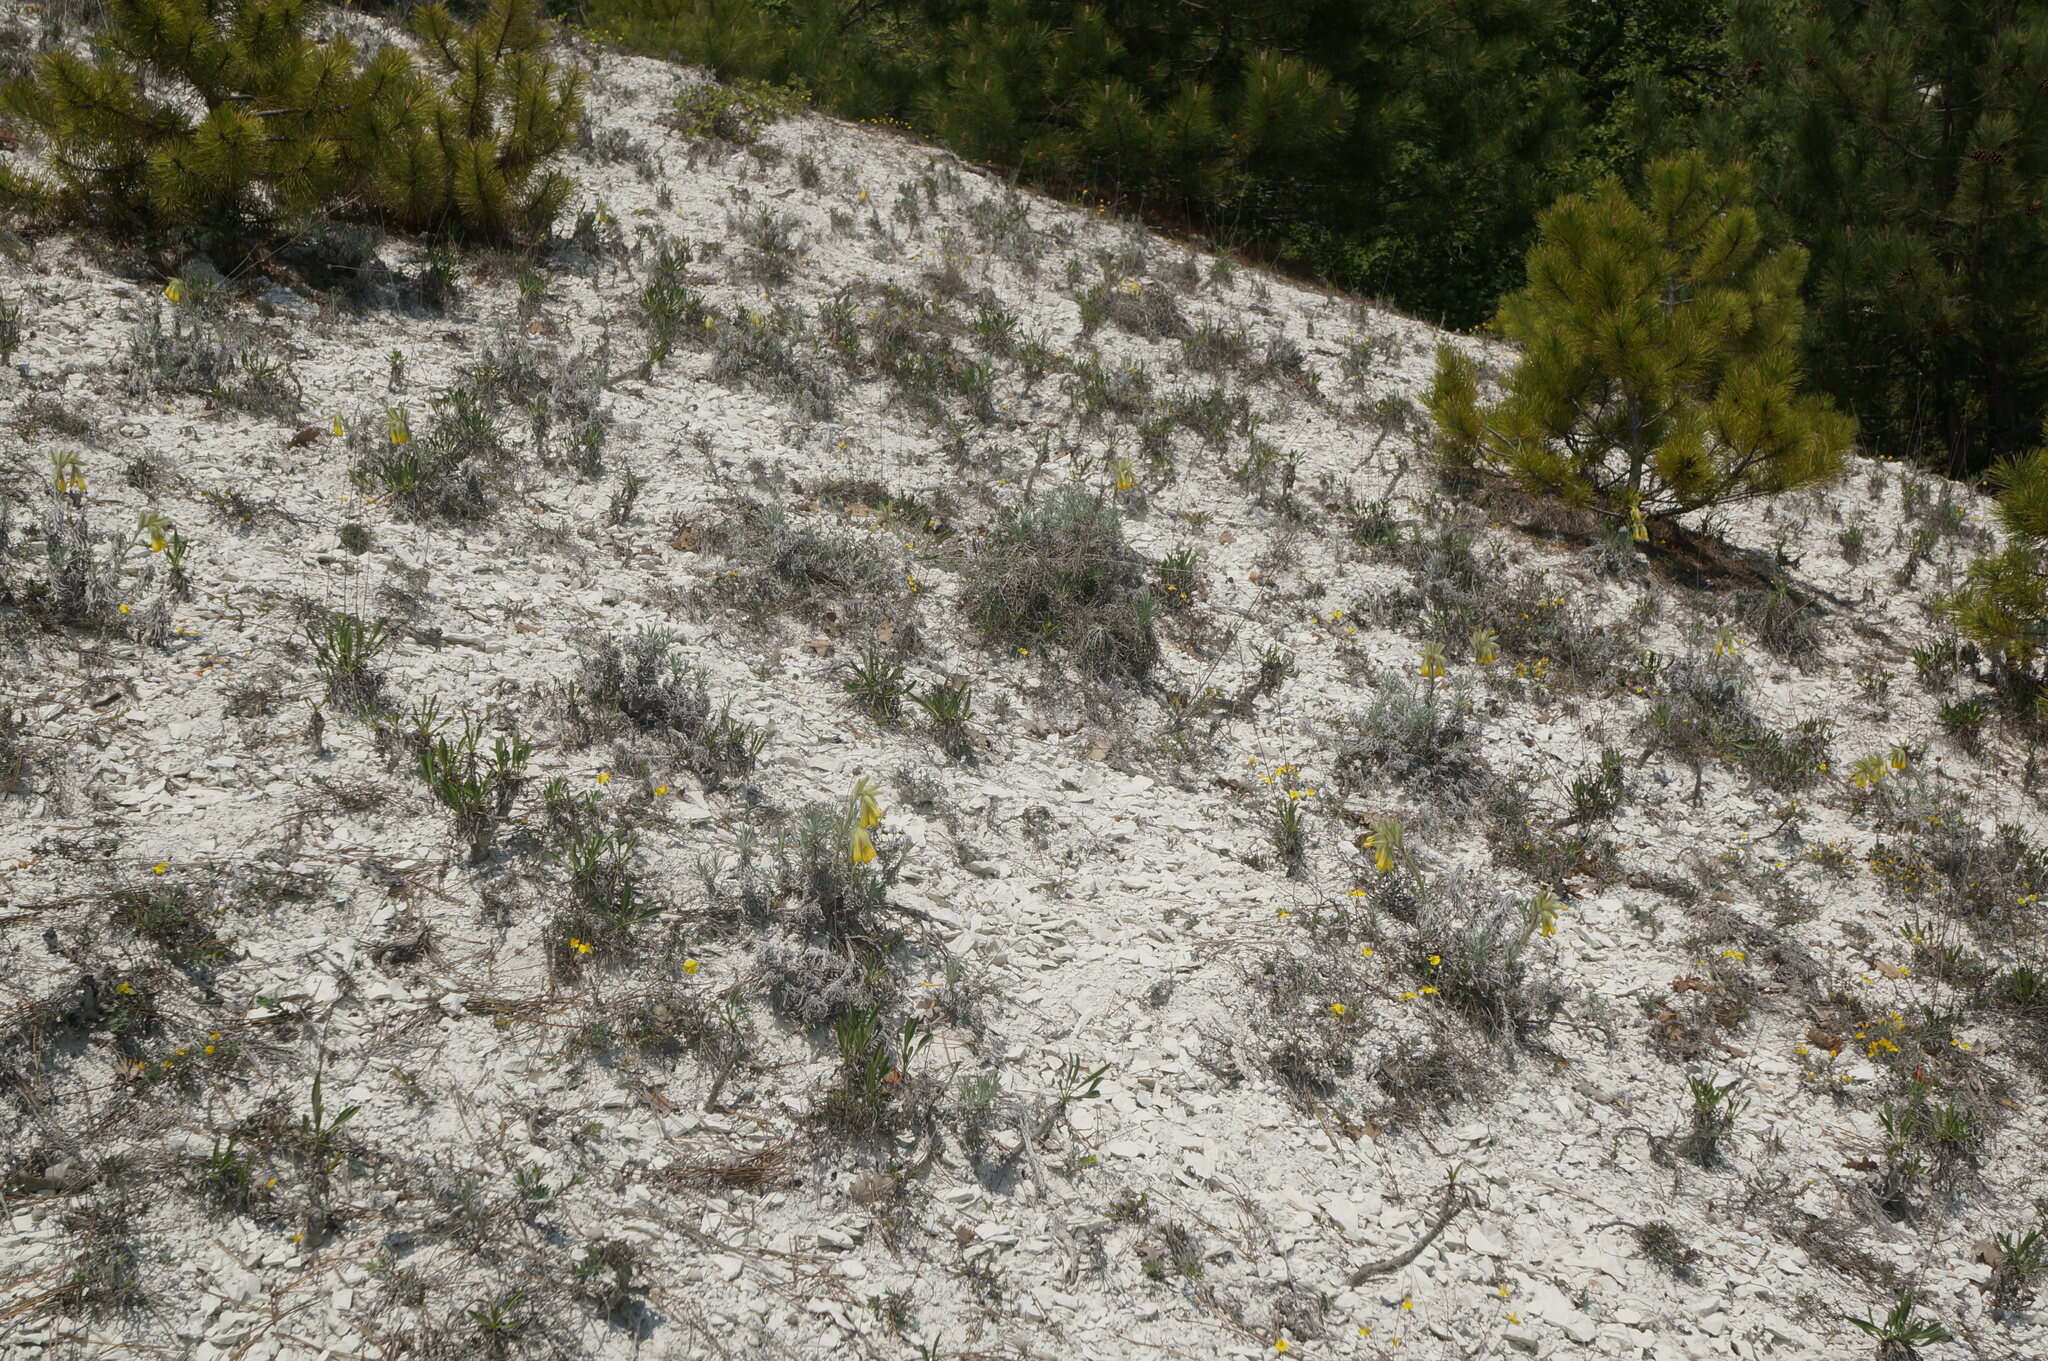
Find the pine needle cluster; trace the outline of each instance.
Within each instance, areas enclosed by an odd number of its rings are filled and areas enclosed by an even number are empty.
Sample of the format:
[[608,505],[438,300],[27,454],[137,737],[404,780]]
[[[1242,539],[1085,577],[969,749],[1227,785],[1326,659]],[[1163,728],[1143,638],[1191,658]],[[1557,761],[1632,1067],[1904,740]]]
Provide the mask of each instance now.
[[414,10],[408,22],[417,53],[393,44],[365,52],[325,21],[329,7],[312,0],[106,0],[105,27],[92,53],[57,47],[41,55],[32,73],[0,90],[0,107],[40,134],[50,178],[0,171],[0,196],[61,221],[83,221],[142,233],[195,226],[241,234],[317,212],[353,212],[408,230],[450,230],[473,238],[503,240],[546,231],[573,184],[547,164],[572,142],[581,110],[581,78],[539,55],[548,31],[535,0],[491,0],[472,25],[458,22],[440,2]]

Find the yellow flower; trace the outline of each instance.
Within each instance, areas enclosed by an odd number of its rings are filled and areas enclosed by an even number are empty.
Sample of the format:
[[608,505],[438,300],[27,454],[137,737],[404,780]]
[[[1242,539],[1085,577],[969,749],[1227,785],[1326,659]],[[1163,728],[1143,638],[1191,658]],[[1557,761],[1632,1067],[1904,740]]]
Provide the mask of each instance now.
[[1441,955],[1433,954],[1428,957],[1428,962],[1431,968],[1439,967],[1441,962]]
[[409,417],[403,407],[395,407],[387,410],[387,433],[390,444],[394,446],[404,445],[410,442]]
[[345,428],[342,419],[337,415],[333,420],[331,426],[331,432],[334,437],[339,438],[345,436]]
[[157,875],[162,876],[168,872],[169,866],[167,862],[159,862],[152,867],[152,872]]
[[1731,629],[1724,627],[1717,632],[1713,654],[1717,656],[1736,655],[1740,649]]
[[1276,1353],[1286,1353],[1292,1350],[1290,1344],[1286,1339],[1282,1338],[1275,1341],[1273,1349]]
[[857,826],[853,828],[850,839],[850,860],[854,865],[872,863],[877,857],[877,853],[868,830],[865,826]]
[[1411,1297],[1404,1297],[1401,1306],[1402,1311],[1412,1312],[1414,1305]]
[[1510,1312],[1506,1316],[1508,1322],[1514,1326],[1520,1326],[1521,1320],[1518,1314]]
[[858,778],[851,792],[859,827],[865,829],[877,826],[884,816],[878,800],[879,789],[869,777]]
[[669,787],[665,785],[659,785],[654,790],[654,795],[658,797],[665,796],[669,793]]
[[700,967],[699,961],[692,959],[686,959],[681,966],[682,970],[685,974],[694,976],[698,971]]
[[1746,953],[1739,949],[1725,949],[1720,953],[1724,959],[1738,961],[1746,960]]
[[1474,661],[1483,666],[1494,664],[1499,658],[1497,634],[1491,629],[1482,628],[1475,631],[1471,636]]
[[183,293],[180,279],[174,277],[167,284],[163,292],[164,297],[175,305],[182,301]]
[[579,954],[587,954],[591,952],[593,947],[590,943],[576,938],[571,937],[569,941],[570,946]]
[[118,612],[125,615],[131,612],[129,606],[125,603],[118,606]]
[[1419,990],[1422,995],[1439,995],[1439,989],[1433,986],[1425,985]]
[[1446,673],[1441,645],[1433,643],[1424,643],[1420,652],[1420,674],[1422,678],[1432,680],[1443,677]]
[[123,996],[132,995],[134,990],[129,982],[122,980],[115,988],[116,993]]
[[1345,1014],[1346,1008],[1344,1004],[1340,1002],[1336,1002],[1329,1005],[1329,1010],[1332,1014],[1340,1017]]
[[209,1043],[203,1047],[203,1053],[210,1055],[216,1053],[216,1045]]
[[1398,821],[1393,819],[1384,819],[1375,825],[1366,843],[1375,849],[1375,866],[1380,873],[1390,873],[1395,867],[1395,858],[1402,845],[1402,830]]
[[1368,946],[1362,946],[1360,952],[1362,957],[1369,958],[1373,957],[1375,953],[1374,947]]

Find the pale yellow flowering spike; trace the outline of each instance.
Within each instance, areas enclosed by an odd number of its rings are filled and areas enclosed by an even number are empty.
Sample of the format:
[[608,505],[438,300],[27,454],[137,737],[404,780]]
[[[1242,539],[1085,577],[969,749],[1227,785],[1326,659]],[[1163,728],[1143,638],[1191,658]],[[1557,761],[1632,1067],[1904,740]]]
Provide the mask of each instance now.
[[173,304],[179,304],[183,299],[182,280],[173,277],[166,285],[163,294],[166,299]]
[[856,780],[852,793],[852,799],[857,823],[860,829],[868,829],[878,825],[884,816],[878,800],[879,789],[869,777],[862,777]]
[[407,444],[411,439],[408,414],[402,406],[388,409],[386,423],[389,442],[395,446]]
[[344,423],[340,417],[336,416],[332,421],[331,430],[332,435],[337,438],[344,437],[345,433]]
[[138,517],[137,530],[138,536],[146,541],[151,552],[163,552],[169,545],[168,522],[162,514],[154,511],[144,511]]
[[1120,459],[1116,461],[1115,469],[1116,479],[1115,484],[1117,491],[1128,491],[1134,488],[1136,484],[1136,473],[1130,462],[1126,459]]
[[1910,756],[1907,748],[1902,745],[1895,745],[1891,750],[1889,757],[1889,765],[1892,770],[1903,772],[1908,768]]
[[1858,759],[1852,766],[1850,772],[1851,783],[1861,789],[1868,790],[1883,782],[1889,773],[1888,763],[1884,756],[1873,753]]
[[1367,843],[1375,849],[1375,868],[1382,873],[1392,872],[1396,866],[1396,859],[1402,848],[1402,830],[1397,820],[1385,819],[1376,823]]
[[1646,542],[1650,537],[1646,519],[1641,508],[1640,501],[1636,499],[1631,501],[1630,512],[1633,541]]
[[851,832],[849,853],[851,863],[856,865],[872,863],[877,859],[877,853],[868,830],[865,826],[856,825]]
[[83,494],[86,489],[86,483],[79,457],[74,451],[53,451],[50,456],[54,488],[58,494]]
[[1739,650],[1738,644],[1731,629],[1724,627],[1717,631],[1715,646],[1713,650],[1714,656],[1725,656],[1736,655]]
[[1423,679],[1433,680],[1445,676],[1444,658],[1441,646],[1435,643],[1424,643],[1420,653],[1420,674]]
[[1471,638],[1474,662],[1483,666],[1495,664],[1499,658],[1497,635],[1493,629],[1483,628],[1474,631]]

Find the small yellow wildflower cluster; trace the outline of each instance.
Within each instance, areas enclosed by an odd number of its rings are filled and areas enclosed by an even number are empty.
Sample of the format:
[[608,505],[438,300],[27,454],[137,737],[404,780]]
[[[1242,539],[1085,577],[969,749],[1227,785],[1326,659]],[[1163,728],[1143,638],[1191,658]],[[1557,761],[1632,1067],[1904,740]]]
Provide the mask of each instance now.
[[1291,783],[1289,777],[1300,772],[1303,768],[1299,765],[1283,764],[1272,768],[1271,772],[1258,777],[1261,783],[1268,786],[1280,785],[1284,783]]
[[1864,863],[1874,877],[1906,896],[1917,895],[1940,881],[1939,875],[1925,859],[1908,855],[1905,850],[1880,842],[1873,846]]
[[[155,1058],[138,1060],[127,1072],[132,1080],[148,1083],[209,1071],[219,1071],[235,1063],[240,1055],[239,1046],[221,1032],[213,1031],[202,1042],[178,1047]],[[120,986],[129,990],[125,995],[132,995],[132,987],[124,983]]]

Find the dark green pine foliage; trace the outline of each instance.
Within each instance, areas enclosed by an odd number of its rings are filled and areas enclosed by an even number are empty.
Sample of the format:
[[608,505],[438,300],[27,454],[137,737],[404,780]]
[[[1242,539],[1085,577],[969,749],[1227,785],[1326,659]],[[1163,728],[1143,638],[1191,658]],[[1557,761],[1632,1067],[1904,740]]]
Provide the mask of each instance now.
[[1496,326],[1523,350],[1497,402],[1482,403],[1475,364],[1455,347],[1443,346],[1428,406],[1439,428],[1441,456],[1456,472],[1504,476],[1525,490],[1610,516],[1648,538],[1651,522],[1824,480],[1836,474],[1855,435],[1854,423],[1824,398],[1802,391],[1798,342],[1804,308],[1799,289],[1806,258],[1796,247],[1766,253],[1741,169],[1714,169],[1696,152],[1651,165],[1646,204],[1635,203],[1616,180],[1592,196],[1566,195],[1544,214],[1527,260],[1527,285],[1504,300]]
[[1734,0],[1729,38],[1739,88],[1714,144],[1742,149],[1755,162],[1767,230],[1809,246],[1813,263],[1807,290],[1816,316],[1808,338],[1814,378],[1852,408],[1873,451],[1946,463],[1953,473],[1976,471],[2028,447],[2048,408],[2048,16],[2040,0]]
[[[2042,691],[2042,678],[2035,669],[2048,652],[2048,426],[2043,429],[2044,445],[1996,464],[1990,478],[1998,491],[1997,512],[2009,539],[2004,551],[1973,563],[1966,586],[1948,603],[1960,631],[1983,646],[2006,681],[2021,689]],[[2041,692],[2042,717],[2048,720],[2048,691]]]
[[314,36],[323,7],[310,0],[107,0],[105,29],[91,55],[59,48],[41,55],[32,74],[5,88],[5,109],[41,133],[53,182],[15,175],[0,186],[17,200],[67,219],[138,231],[195,226],[235,235],[318,211],[365,211],[399,227],[504,239],[546,230],[573,185],[547,164],[572,141],[580,111],[580,81],[538,55],[547,34],[534,0],[492,0],[471,26],[458,23],[440,3],[413,10],[411,25],[422,60],[393,45],[365,55],[343,36]]
[[807,0],[588,0],[593,30],[651,53],[706,64],[724,77],[804,84],[822,104],[852,118],[898,120],[1044,188],[1108,193],[1159,220],[1187,222],[1229,242],[1274,251],[1335,281],[1462,324],[1486,317],[1526,243],[1538,210],[1566,186],[1578,117],[1574,66],[1560,55],[1562,0],[1246,0],[1204,6],[1169,0],[1107,0],[1088,6],[1044,0]]

